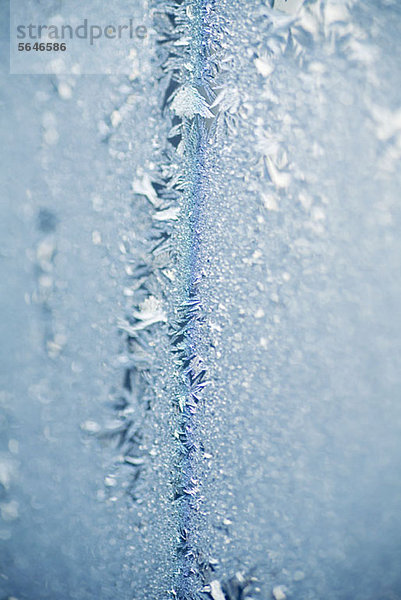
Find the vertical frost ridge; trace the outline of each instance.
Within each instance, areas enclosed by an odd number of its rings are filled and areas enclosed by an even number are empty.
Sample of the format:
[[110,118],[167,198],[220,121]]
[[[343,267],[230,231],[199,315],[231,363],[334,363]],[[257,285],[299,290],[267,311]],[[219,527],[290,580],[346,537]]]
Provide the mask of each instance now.
[[[159,400],[168,405],[169,421],[175,449],[171,463],[171,511],[175,516],[175,545],[170,587],[165,598],[180,600],[243,600],[249,597],[253,579],[238,572],[225,582],[220,583],[213,574],[219,561],[211,554],[203,536],[205,498],[203,494],[203,479],[209,454],[202,429],[202,408],[213,399],[204,393],[210,382],[207,365],[210,352],[209,331],[204,306],[206,269],[202,236],[207,206],[213,196],[209,170],[216,156],[215,143],[229,132],[233,122],[232,108],[226,83],[229,78],[230,62],[225,55],[226,21],[216,0],[152,0],[150,7],[156,36],[155,94],[161,118],[153,139],[155,152],[147,168],[136,172],[133,184],[134,198],[147,198],[152,223],[143,252],[130,260],[129,271],[131,278],[130,296],[132,305],[120,328],[126,340],[125,360],[127,364],[124,382],[125,396],[120,413],[124,425],[118,430],[125,461],[133,471],[132,482],[128,490],[134,502],[138,499],[137,489],[141,486],[141,473],[146,467],[144,435],[147,416]],[[142,411],[141,424],[131,416],[134,410]],[[132,396],[136,396],[135,410],[132,405]]]
[[[120,424],[116,430],[124,461],[134,471],[128,491],[135,503],[141,479],[140,475],[146,464],[142,441],[148,411],[157,399],[154,384],[155,378],[159,380],[158,389],[169,398],[171,414],[171,434],[175,440],[176,452],[171,474],[171,498],[177,519],[176,528],[175,567],[167,597],[186,600],[210,596],[205,585],[212,565],[201,550],[199,540],[199,514],[202,501],[202,487],[198,467],[204,459],[202,437],[197,415],[203,392],[208,383],[207,370],[199,350],[202,339],[202,301],[199,289],[202,278],[202,270],[200,257],[202,210],[207,188],[207,170],[205,164],[208,140],[214,117],[211,107],[215,98],[213,83],[217,70],[217,46],[212,43],[219,25],[213,1],[197,0],[179,1],[153,0],[150,5],[157,40],[156,49],[157,56],[155,93],[159,99],[159,109],[162,115],[161,131],[155,134],[156,148],[152,169],[135,173],[133,185],[134,197],[147,198],[152,215],[152,224],[143,253],[128,259],[130,309],[119,325],[126,344],[124,356],[125,363],[124,392],[117,406]],[[132,412],[140,410],[143,416],[139,424]]]
[[178,505],[178,525],[177,566],[174,584],[170,592],[171,596],[184,600],[198,598],[204,585],[204,570],[210,568],[198,544],[197,523],[197,514],[202,503],[202,486],[197,468],[202,448],[197,411],[203,391],[207,383],[207,373],[199,352],[202,321],[202,305],[199,287],[202,273],[199,254],[202,203],[207,181],[204,162],[208,133],[207,120],[213,117],[209,107],[213,96],[211,81],[212,74],[208,68],[207,61],[209,52],[207,32],[212,16],[212,4],[203,0],[197,0],[170,7],[164,6],[172,25],[172,32],[163,32],[161,42],[167,43],[168,51],[164,65],[172,92],[166,99],[169,108],[176,137],[177,148],[172,157],[172,163],[176,163],[177,173],[181,183],[181,211],[179,243],[181,248],[177,262],[180,281],[174,315],[170,325],[171,349],[174,356],[176,379],[173,388],[172,401],[178,416],[175,434],[178,444],[176,471],[174,478],[175,500]]

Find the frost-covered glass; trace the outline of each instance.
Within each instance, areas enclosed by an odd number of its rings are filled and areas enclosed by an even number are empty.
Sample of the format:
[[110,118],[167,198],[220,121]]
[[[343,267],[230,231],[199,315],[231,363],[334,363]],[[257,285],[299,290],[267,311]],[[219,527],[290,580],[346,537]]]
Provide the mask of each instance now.
[[[248,0],[137,0],[130,9],[137,22],[146,23],[147,37],[132,53],[133,66],[130,75],[9,76],[7,10],[2,5],[1,170],[1,297],[0,596],[5,598],[32,599],[239,600],[395,600],[401,597],[401,336],[401,204],[399,200],[401,144],[401,6],[397,0]],[[110,1],[117,19],[127,17],[126,2]],[[62,3],[52,2],[51,11],[62,11]]]

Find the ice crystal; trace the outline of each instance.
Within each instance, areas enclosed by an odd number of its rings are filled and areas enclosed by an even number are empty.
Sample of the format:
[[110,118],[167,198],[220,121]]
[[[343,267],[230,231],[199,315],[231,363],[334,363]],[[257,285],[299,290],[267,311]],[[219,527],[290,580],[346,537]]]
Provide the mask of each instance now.
[[211,117],[213,116],[207,105],[206,101],[200,94],[198,90],[192,86],[188,85],[180,88],[171,102],[171,108],[176,115],[183,117],[193,118],[195,115],[199,115],[203,117]]

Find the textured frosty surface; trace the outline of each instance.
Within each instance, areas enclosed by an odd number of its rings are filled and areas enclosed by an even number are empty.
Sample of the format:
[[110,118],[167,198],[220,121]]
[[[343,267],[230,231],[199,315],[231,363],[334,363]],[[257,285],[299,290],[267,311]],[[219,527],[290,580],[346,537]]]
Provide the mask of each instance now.
[[[140,48],[130,77],[10,77],[6,60],[2,60],[1,125],[2,132],[1,277],[2,345],[0,483],[1,594],[22,599],[201,599],[394,600],[401,595],[400,433],[401,307],[400,177],[401,137],[400,58],[401,10],[397,1],[307,0],[290,14],[259,0],[135,2],[136,16],[151,24],[148,43]],[[2,57],[6,56],[9,38],[2,31]]]

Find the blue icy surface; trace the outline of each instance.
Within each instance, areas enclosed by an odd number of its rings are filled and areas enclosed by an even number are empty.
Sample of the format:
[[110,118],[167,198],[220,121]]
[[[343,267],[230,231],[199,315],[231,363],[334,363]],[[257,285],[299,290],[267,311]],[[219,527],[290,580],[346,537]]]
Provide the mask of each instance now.
[[[294,12],[284,13],[267,2],[226,0],[204,4],[215,27],[203,35],[220,58],[211,100],[180,82],[164,89],[155,31],[139,51],[132,76],[9,76],[7,12],[2,4],[1,67],[1,263],[0,495],[0,597],[22,599],[171,598],[177,567],[177,534],[180,522],[174,487],[179,478],[177,417],[171,384],[181,376],[170,345],[173,315],[182,300],[173,294],[183,277],[174,261],[177,255],[189,260],[194,253],[185,236],[192,216],[184,213],[156,214],[158,167],[180,179],[197,174],[199,149],[191,156],[193,172],[183,169],[188,150],[166,144],[175,117],[202,117],[211,136],[202,153],[204,170],[196,223],[199,315],[196,363],[204,366],[208,381],[196,419],[204,461],[196,465],[200,515],[191,520],[206,569],[203,598],[232,600],[227,582],[253,576],[252,597],[307,600],[395,600],[401,597],[401,335],[401,219],[399,162],[401,157],[401,10],[397,1],[308,0]],[[177,232],[167,255],[157,254],[165,278],[146,285],[149,234],[163,218]],[[147,370],[145,392],[124,384],[124,373],[146,355],[155,368]],[[127,467],[120,425],[129,421],[138,433],[138,454],[129,458],[142,469]],[[155,18],[155,29],[174,26],[159,1],[159,13],[150,15],[145,2],[136,2],[137,20]],[[146,346],[129,353],[123,332],[130,326],[145,332]],[[189,22],[198,2],[183,2]],[[132,297],[139,292],[141,305],[132,307]],[[135,403],[132,398],[140,392],[147,402]]]

